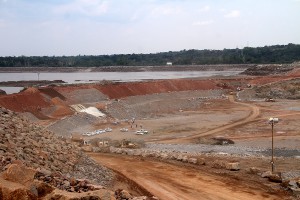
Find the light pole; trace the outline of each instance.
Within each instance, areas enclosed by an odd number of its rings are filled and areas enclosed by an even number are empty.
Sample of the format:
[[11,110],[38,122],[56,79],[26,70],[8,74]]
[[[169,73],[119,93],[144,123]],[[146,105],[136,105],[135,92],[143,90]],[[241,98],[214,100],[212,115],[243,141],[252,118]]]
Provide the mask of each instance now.
[[274,117],[270,118],[269,119],[269,124],[271,124],[272,130],[272,157],[271,161],[272,173],[273,173],[275,168],[274,159],[274,124],[279,122],[279,119],[277,118],[272,118]]

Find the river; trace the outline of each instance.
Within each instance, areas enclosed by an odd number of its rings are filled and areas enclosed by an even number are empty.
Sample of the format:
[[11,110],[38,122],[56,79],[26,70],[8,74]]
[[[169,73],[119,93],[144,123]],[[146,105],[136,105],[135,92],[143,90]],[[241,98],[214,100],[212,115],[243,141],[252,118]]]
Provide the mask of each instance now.
[[[208,77],[219,76],[233,76],[243,72],[234,70],[232,71],[178,71],[140,72],[83,72],[61,73],[56,72],[52,73],[47,72],[43,73],[0,73],[0,82],[13,81],[21,81],[44,80],[49,80],[51,81],[56,80],[60,80],[64,81],[69,84],[80,83],[90,83],[104,80],[108,80],[122,82],[132,82],[134,81],[166,79],[194,78]],[[24,88],[16,87],[0,87],[3,90],[7,92],[7,94],[15,93],[19,91]]]

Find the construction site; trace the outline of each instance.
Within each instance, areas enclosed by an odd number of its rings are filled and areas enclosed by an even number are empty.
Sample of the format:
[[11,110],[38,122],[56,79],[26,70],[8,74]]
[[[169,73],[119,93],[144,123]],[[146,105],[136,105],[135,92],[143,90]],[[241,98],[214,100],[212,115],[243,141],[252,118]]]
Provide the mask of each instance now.
[[[124,188],[134,196],[154,196],[158,199],[166,200],[171,199],[252,199],[298,199],[300,194],[300,134],[299,130],[300,110],[300,64],[294,64],[290,70],[282,72],[268,66],[264,69],[267,74],[254,74],[251,70],[235,76],[223,77],[193,78],[128,82],[101,81],[97,83],[64,85],[54,84],[41,87],[28,87],[18,94],[0,95],[0,106],[18,113],[30,121],[52,132],[61,139],[70,141],[76,145],[97,163],[111,169],[121,177],[112,188]],[[263,68],[259,65],[259,73]],[[275,124],[273,119],[279,120]]]

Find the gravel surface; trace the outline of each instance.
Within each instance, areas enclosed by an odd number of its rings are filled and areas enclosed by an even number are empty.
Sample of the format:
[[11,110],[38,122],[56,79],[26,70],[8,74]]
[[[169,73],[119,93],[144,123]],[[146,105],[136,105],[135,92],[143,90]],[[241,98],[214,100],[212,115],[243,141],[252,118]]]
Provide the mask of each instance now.
[[92,125],[101,121],[101,118],[96,117],[92,115],[85,113],[76,113],[75,115],[67,117],[56,122],[47,127],[50,130],[54,132],[58,135],[67,136],[72,134],[73,133],[82,133],[90,130],[91,126]]
[[175,111],[184,110],[194,110],[200,108],[205,99],[211,99],[222,98],[222,94],[224,94],[224,91],[218,90],[204,90],[200,91],[194,91],[174,92],[157,94],[147,95],[128,97],[111,103],[108,107],[108,113],[115,118],[120,119],[130,119],[134,117],[137,119],[142,119],[150,116],[154,117],[161,114],[171,113]]
[[99,90],[92,88],[88,89],[77,89],[73,91],[63,91],[65,90],[58,91],[61,93],[66,97],[71,104],[82,104],[100,102],[106,100],[107,100],[108,97],[100,92]]
[[[199,154],[203,154],[207,153],[212,154],[227,154],[241,156],[271,156],[271,149],[263,148],[243,147],[239,147],[232,145],[216,145],[194,144],[147,144],[145,148],[147,150],[153,150],[158,151],[171,152],[188,153],[196,155]],[[291,157],[300,156],[300,150],[275,149],[274,154],[278,157]]]

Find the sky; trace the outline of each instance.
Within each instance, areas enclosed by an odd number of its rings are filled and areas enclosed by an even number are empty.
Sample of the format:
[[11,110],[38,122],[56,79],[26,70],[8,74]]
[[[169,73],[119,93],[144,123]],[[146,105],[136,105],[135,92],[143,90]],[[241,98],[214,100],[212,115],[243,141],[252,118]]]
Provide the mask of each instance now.
[[44,56],[99,55],[152,53],[193,49],[215,49],[253,47],[291,43],[300,44],[300,0],[0,0],[0,56]]

